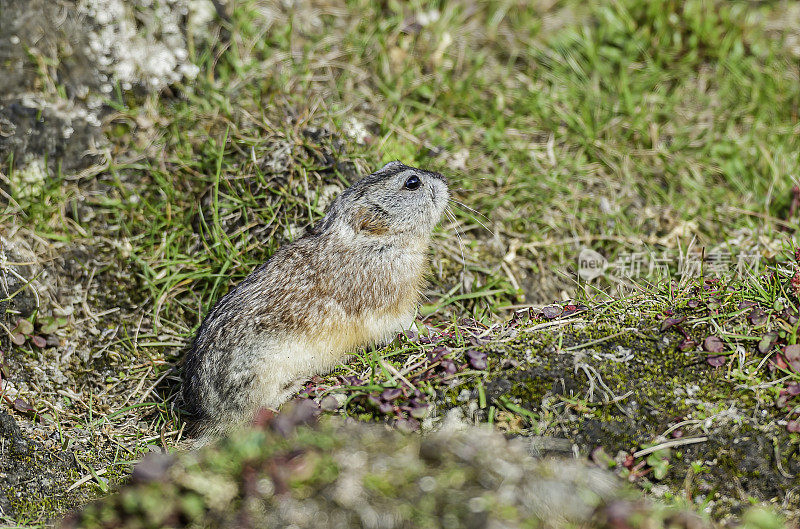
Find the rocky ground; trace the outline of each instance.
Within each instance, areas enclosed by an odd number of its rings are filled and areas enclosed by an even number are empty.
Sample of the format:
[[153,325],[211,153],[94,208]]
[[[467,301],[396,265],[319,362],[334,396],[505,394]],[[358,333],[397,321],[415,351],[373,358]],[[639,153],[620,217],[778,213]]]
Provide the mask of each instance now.
[[[129,290],[132,280],[126,266],[119,266],[115,240],[79,236],[70,240],[53,235],[52,224],[33,225],[37,206],[47,207],[49,190],[73,192],[72,199],[57,206],[60,218],[54,223],[90,221],[94,214],[84,203],[86,196],[96,191],[93,176],[109,168],[108,116],[114,112],[106,100],[113,89],[157,93],[176,81],[196,76],[198,68],[187,61],[187,41],[200,42],[215,11],[212,3],[166,2],[161,4],[116,2],[24,2],[0,1],[0,157],[3,161],[0,179],[3,210],[0,214],[0,265],[1,277],[0,322],[4,331],[0,346],[3,392],[0,498],[0,520],[21,525],[53,522],[62,513],[106,491],[128,473],[129,461],[140,455],[127,440],[110,445],[104,430],[108,391],[133,409],[142,403],[141,395],[121,395],[106,381],[125,367],[127,375],[133,375],[142,359],[131,363],[124,351],[116,351],[123,322],[135,314],[138,297]],[[156,431],[145,422],[127,421],[131,440]]]
[[357,422],[327,422],[310,430],[306,424],[314,421],[315,407],[308,401],[296,401],[287,405],[279,417],[263,417],[261,428],[198,454],[148,456],[134,471],[133,484],[111,499],[94,504],[65,520],[64,527],[156,527],[184,525],[188,527],[253,527],[276,526],[317,527],[681,527],[701,528],[707,525],[697,516],[661,508],[638,498],[636,493],[611,474],[579,460],[532,459],[524,442],[507,440],[489,428],[468,428],[455,419],[433,434],[409,437],[394,431]]

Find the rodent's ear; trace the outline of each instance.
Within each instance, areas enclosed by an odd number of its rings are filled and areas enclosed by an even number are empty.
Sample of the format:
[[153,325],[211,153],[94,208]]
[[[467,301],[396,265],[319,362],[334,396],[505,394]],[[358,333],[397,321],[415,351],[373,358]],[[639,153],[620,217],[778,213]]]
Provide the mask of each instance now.
[[374,173],[379,173],[401,167],[404,165],[399,161],[391,161],[383,166],[383,167],[379,169]]
[[370,235],[383,235],[389,231],[390,224],[385,213],[379,210],[373,210],[365,208],[359,208],[353,214],[351,221],[351,225],[354,231],[364,233]]

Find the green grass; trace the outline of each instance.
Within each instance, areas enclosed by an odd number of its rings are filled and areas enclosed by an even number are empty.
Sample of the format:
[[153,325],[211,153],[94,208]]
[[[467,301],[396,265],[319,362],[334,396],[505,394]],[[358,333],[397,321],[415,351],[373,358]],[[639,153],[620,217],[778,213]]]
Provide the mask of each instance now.
[[[680,297],[676,292],[602,280],[580,286],[575,276],[577,256],[583,246],[598,250],[610,261],[633,252],[685,252],[688,245],[756,253],[766,262],[776,259],[775,249],[796,242],[797,218],[786,218],[800,166],[799,63],[785,42],[786,32],[798,30],[784,23],[787,3],[708,0],[669,1],[613,0],[586,5],[576,0],[535,3],[518,0],[465,2],[327,1],[288,12],[280,2],[236,1],[219,39],[193,47],[191,59],[202,69],[199,78],[159,96],[118,90],[110,97],[110,165],[95,177],[77,181],[60,174],[46,181],[41,193],[31,197],[8,185],[12,200],[0,220],[19,223],[53,244],[86,243],[113,253],[97,276],[117,285],[124,299],[123,326],[108,351],[123,358],[100,380],[132,390],[136,380],[146,380],[139,392],[170,372],[206,311],[234,284],[322,215],[329,200],[355,179],[393,159],[445,173],[454,188],[456,222],[446,221],[436,233],[430,287],[420,315],[458,334],[458,319],[469,316],[485,323],[509,318],[512,307],[570,297],[608,299],[600,293],[609,290],[618,298],[602,308],[613,319],[636,307],[636,295],[657,300],[641,311],[661,310]],[[82,423],[88,431],[100,427],[118,431],[149,409],[149,432],[175,428],[179,419],[163,405],[136,398]],[[386,389],[403,385],[378,359],[403,371],[397,347],[364,354],[339,374],[376,373],[370,384]],[[767,306],[780,296],[780,286],[752,283],[743,290]],[[726,345],[752,341],[754,335],[733,325],[725,334]],[[117,437],[130,447],[153,442],[152,435],[127,431]],[[506,420],[511,409],[489,403],[489,422]],[[2,190],[15,179],[12,159],[5,162]],[[763,383],[755,372],[742,371],[743,385]],[[359,127],[367,133],[361,142],[350,134]],[[63,420],[80,423],[81,410]],[[420,347],[403,358],[425,355]]]
[[[575,290],[572,280],[553,280],[555,269],[571,270],[582,243],[598,249],[611,259],[638,242],[638,248],[671,248],[696,236],[699,245],[722,244],[740,229],[774,233],[777,224],[763,217],[785,217],[798,159],[797,110],[800,99],[797,65],[779,37],[764,30],[765,18],[780,17],[781,5],[702,1],[653,3],[631,0],[585,8],[567,1],[547,9],[522,2],[485,2],[473,10],[459,4],[441,4],[438,18],[419,30],[406,28],[423,11],[422,4],[347,2],[335,15],[324,7],[315,26],[307,13],[289,13],[271,5],[272,26],[266,23],[257,3],[238,3],[228,27],[232,39],[198,51],[195,59],[205,73],[176,99],[155,101],[156,115],[134,100],[118,121],[126,124],[144,115],[160,121],[142,161],[112,167],[112,187],[119,197],[109,208],[133,245],[132,256],[157,313],[190,329],[215,298],[276,248],[323,214],[316,204],[322,185],[345,182],[393,158],[441,171],[452,179],[457,199],[479,213],[457,208],[468,263],[464,268],[444,253],[447,274],[435,278],[443,295],[463,270],[462,288],[443,298],[454,299],[481,289],[493,293],[456,306],[454,311],[496,309],[519,301],[511,285],[522,287],[532,302],[557,298],[561,289]],[[370,132],[365,145],[345,140],[353,118]],[[138,131],[122,129],[119,140],[124,149],[136,148]],[[518,248],[506,271],[498,263],[513,243]],[[352,160],[358,171],[343,175],[336,165]],[[314,137],[307,129],[330,129],[337,136]],[[488,246],[494,234],[477,226],[485,223],[499,238],[500,245]]]

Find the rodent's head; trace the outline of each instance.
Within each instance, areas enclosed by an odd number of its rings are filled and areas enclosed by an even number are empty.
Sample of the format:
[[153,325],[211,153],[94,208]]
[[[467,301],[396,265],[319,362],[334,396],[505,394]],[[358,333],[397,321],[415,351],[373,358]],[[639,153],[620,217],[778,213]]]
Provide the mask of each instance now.
[[396,235],[410,236],[415,238],[428,236],[443,214],[449,199],[449,193],[446,179],[440,174],[408,166],[394,160],[377,171],[359,180],[337,197],[322,220],[312,229],[311,234],[320,234],[332,229],[352,230],[356,234],[371,237],[382,237]]

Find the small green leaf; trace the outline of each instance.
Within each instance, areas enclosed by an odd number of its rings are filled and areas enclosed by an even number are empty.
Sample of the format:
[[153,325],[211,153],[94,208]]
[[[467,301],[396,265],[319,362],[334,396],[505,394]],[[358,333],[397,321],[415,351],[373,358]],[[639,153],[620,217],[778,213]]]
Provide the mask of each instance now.
[[666,477],[669,468],[669,464],[665,461],[662,461],[661,463],[653,467],[653,476],[655,479],[660,481]]
[[647,464],[653,469],[653,477],[659,481],[665,478],[670,467],[669,460],[670,451],[668,450],[660,450],[649,455],[646,460]]
[[40,332],[46,335],[55,333],[58,329],[66,326],[68,320],[64,317],[57,317],[48,316],[39,319],[40,327]]
[[33,324],[28,320],[20,318],[17,322],[17,326],[12,332],[16,333],[20,333],[26,335],[32,334],[33,330]]
[[40,332],[43,334],[52,334],[57,330],[58,326],[54,317],[44,317],[39,320],[40,326]]

